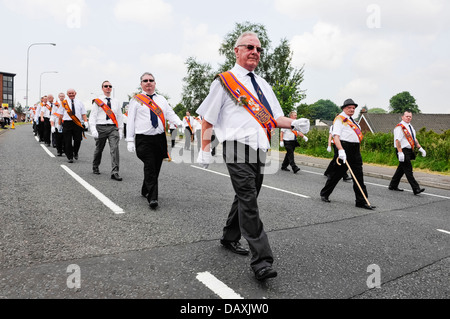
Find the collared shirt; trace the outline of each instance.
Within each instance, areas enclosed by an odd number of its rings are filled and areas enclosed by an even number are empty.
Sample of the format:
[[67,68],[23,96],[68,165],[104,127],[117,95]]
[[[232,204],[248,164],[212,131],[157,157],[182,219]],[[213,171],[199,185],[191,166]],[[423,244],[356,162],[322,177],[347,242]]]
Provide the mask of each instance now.
[[[394,147],[398,147],[396,145],[396,140],[399,140],[401,144],[401,149],[406,148],[411,149],[411,146],[408,141],[403,131],[402,127],[396,127],[394,130]],[[411,133],[410,124],[407,123],[401,120],[400,124],[403,124],[407,129],[411,135],[411,136],[415,135],[414,136],[416,140],[416,132],[411,124],[412,131]]]
[[[341,141],[349,142],[354,143],[360,143],[358,136],[348,123],[348,122],[345,123],[339,118],[334,122],[333,127],[333,136],[338,135]],[[351,121],[350,117],[343,112],[339,115],[345,116],[344,117],[348,118],[348,121]]]
[[[222,85],[219,79],[216,79],[211,86],[209,94],[203,102],[197,111],[207,122],[213,125],[216,136],[219,142],[230,141],[236,141],[248,145],[255,150],[260,149],[266,151],[271,148],[265,131],[250,113],[242,106],[238,104],[236,100],[231,98],[229,93]],[[282,109],[270,85],[262,78],[255,74],[255,78],[263,93],[269,103],[273,113],[275,120],[284,116]],[[248,76],[249,71],[242,67],[236,64],[231,71],[236,77],[255,97],[258,96],[252,84],[250,76]]]
[[[151,110],[144,104],[142,104],[134,98],[130,102],[128,110],[127,133],[126,142],[134,142],[136,134],[145,135],[157,135],[165,132],[165,123],[162,123],[160,118],[158,116],[158,128],[153,128],[151,121]],[[182,122],[162,95],[157,94],[153,98],[154,102],[160,107],[164,114],[165,119],[178,125],[182,125]]]
[[[50,120],[51,115],[51,111],[53,107],[50,103],[46,103],[46,105],[44,104],[45,105],[41,107],[41,113],[43,113],[43,117],[45,118],[49,118]],[[49,109],[48,107],[50,107],[50,111]]]
[[[95,101],[92,105],[92,109],[89,118],[89,126],[94,128],[97,124],[101,125],[108,124],[116,124],[110,119],[107,120],[106,114],[102,107],[99,107]],[[121,109],[119,101],[113,98],[110,98],[111,105],[111,109],[113,112],[117,120],[119,129],[123,129],[123,118]],[[102,95],[97,97],[107,105],[108,101],[106,95]]]
[[283,140],[288,141],[295,141],[297,138],[291,129],[281,129],[281,131],[283,134]]
[[[194,123],[195,119],[191,116],[188,117],[186,115],[183,119],[183,127],[188,128],[192,127],[192,128],[194,127]],[[187,118],[189,119],[189,124],[188,123]],[[190,124],[190,127],[189,125]]]
[[54,122],[54,126],[57,128],[59,128],[60,127],[59,122],[59,118],[56,114],[63,115],[64,108],[61,106],[59,102],[57,103],[60,105],[53,104],[52,112],[52,115],[50,119],[51,122]]
[[[83,122],[83,118],[82,115],[87,113],[84,105],[82,102],[76,99],[74,99],[75,111],[75,116],[81,121],[79,122]],[[63,116],[63,121],[72,121],[72,119],[67,112],[63,106],[64,111]],[[72,100],[70,99],[66,99],[70,109],[72,110]]]

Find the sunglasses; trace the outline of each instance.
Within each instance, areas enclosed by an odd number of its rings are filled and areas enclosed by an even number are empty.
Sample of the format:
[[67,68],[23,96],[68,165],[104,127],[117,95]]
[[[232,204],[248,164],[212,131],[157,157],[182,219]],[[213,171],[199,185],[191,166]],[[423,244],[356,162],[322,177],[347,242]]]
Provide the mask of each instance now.
[[152,83],[156,81],[153,79],[144,79],[146,80],[142,80],[142,82],[147,83],[149,82]]
[[238,47],[244,46],[245,47],[250,51],[253,51],[255,48],[255,46],[258,53],[263,53],[263,48],[252,45],[238,45]]
[[112,85],[105,85],[102,87],[107,88],[112,88]]

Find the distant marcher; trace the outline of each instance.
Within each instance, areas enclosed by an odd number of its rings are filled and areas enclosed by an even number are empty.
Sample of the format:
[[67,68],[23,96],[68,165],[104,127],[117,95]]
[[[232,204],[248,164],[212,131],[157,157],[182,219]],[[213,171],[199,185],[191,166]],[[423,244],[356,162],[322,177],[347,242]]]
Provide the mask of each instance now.
[[[354,206],[367,209],[374,209],[375,207],[368,204],[365,200],[368,196],[366,187],[364,183],[363,164],[360,149],[360,143],[363,138],[360,128],[352,117],[358,105],[351,99],[347,99],[341,108],[344,111],[334,119],[333,128],[333,136],[335,145],[338,150],[338,157],[342,165],[335,165],[324,187],[320,193],[322,201],[326,202],[330,202],[329,197],[338,183],[344,176],[347,170],[346,161],[349,164],[356,178],[357,182],[353,179],[353,188],[356,198]],[[364,193],[364,196],[358,186],[358,183]]]
[[411,161],[416,158],[414,151],[415,147],[418,147],[423,157],[426,157],[426,151],[422,148],[417,139],[416,132],[411,124],[412,116],[412,111],[405,111],[402,117],[402,121],[394,128],[394,146],[396,149],[397,156],[399,160],[399,164],[395,173],[393,176],[389,185],[389,190],[398,191],[403,191],[403,189],[397,188],[404,174],[412,188],[414,195],[418,195],[426,190],[421,187],[414,177]]
[[64,141],[62,123],[62,118],[64,111],[62,104],[62,100],[63,102],[65,98],[65,93],[59,93],[58,97],[60,101],[55,102],[52,110],[51,125],[52,135],[54,139],[55,143],[55,147],[57,151],[57,156],[61,157],[63,152],[63,148]]
[[[297,138],[300,137],[307,143],[308,139],[302,132],[297,131],[294,129],[289,129],[283,128],[285,129],[281,129],[280,138],[280,146],[286,148],[286,154],[281,166],[281,170],[285,171],[289,171],[288,166],[290,165],[293,170],[294,175],[301,170],[295,163],[295,148],[300,146]],[[297,119],[297,112],[293,111],[289,113],[289,118],[293,119]]]
[[183,126],[185,129],[185,145],[184,149],[186,150],[190,150],[191,142],[193,141],[194,135],[193,137],[194,131],[193,125],[194,123],[194,118],[191,116],[189,110],[188,112],[187,110],[186,115],[183,119]]
[[111,179],[118,181],[123,181],[119,174],[120,153],[119,152],[119,142],[123,137],[123,121],[121,108],[118,100],[111,97],[112,87],[111,83],[105,80],[102,84],[103,95],[93,101],[92,108],[89,119],[89,125],[96,144],[93,162],[93,174],[100,175],[99,167],[101,162],[103,151],[107,141],[109,142],[112,169],[111,170]]
[[52,109],[53,107],[53,95],[52,97],[52,101],[50,105],[49,96],[45,96],[44,99],[44,103],[42,108],[41,109],[41,115],[40,113],[41,122],[39,123],[43,124],[42,133],[43,131],[43,139],[46,146],[50,146],[51,144],[51,124],[50,122]]

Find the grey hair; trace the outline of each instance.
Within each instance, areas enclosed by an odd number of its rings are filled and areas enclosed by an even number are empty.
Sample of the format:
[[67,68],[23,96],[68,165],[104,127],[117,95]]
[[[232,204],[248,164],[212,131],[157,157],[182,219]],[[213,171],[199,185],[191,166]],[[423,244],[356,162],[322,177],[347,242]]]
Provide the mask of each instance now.
[[234,48],[238,47],[238,46],[244,37],[249,36],[254,36],[259,39],[258,35],[255,32],[251,31],[247,31],[243,33],[242,33],[237,40],[235,44]]
[[140,81],[142,81],[143,77],[147,75],[153,76],[151,77],[154,79],[155,81],[155,79],[154,75],[148,72],[144,72],[146,73],[142,74],[141,78],[140,76]]

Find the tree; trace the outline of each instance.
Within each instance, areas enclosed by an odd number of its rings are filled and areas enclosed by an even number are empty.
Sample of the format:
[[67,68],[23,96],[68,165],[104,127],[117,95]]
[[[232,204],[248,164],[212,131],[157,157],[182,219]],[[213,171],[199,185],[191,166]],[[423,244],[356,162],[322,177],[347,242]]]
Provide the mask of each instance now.
[[333,102],[330,100],[325,100],[321,99],[310,106],[310,118],[313,119],[329,120],[331,121],[335,119],[336,115],[342,112],[340,108]]
[[409,92],[405,91],[403,92],[398,94],[394,96],[390,99],[390,107],[391,113],[398,113],[403,114],[406,110],[410,110],[413,114],[421,113],[421,112],[417,104],[415,99]]
[[385,109],[381,108],[370,108],[372,109],[368,109],[368,113],[379,114],[385,114],[388,112]]
[[208,95],[210,86],[215,74],[209,64],[205,64],[197,62],[195,58],[189,57],[185,63],[187,66],[187,76],[183,78],[185,84],[183,85],[182,102],[181,102],[185,109],[190,111],[192,115],[196,114],[195,112],[202,102],[206,97]]

